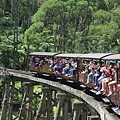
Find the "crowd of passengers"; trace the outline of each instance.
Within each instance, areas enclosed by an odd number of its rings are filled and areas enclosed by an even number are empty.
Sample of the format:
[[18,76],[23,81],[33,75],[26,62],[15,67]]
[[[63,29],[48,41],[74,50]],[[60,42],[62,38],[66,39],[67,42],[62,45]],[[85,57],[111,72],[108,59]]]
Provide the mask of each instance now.
[[[118,67],[118,64],[107,62],[106,63],[102,62],[101,66],[99,62],[91,61],[83,61],[82,65],[84,69],[85,70],[80,73],[83,74],[87,74],[87,80],[85,84],[88,85],[91,81],[91,77],[92,79],[92,83],[94,87],[94,89],[98,90],[97,95],[102,94],[106,94],[104,95],[110,96],[116,92],[117,78],[116,68]],[[50,58],[37,58],[33,57],[32,60],[36,65],[36,67],[39,67],[43,65],[43,64],[47,64],[48,66],[53,67],[53,72],[58,75],[62,74],[63,75],[70,77],[74,75],[77,69],[77,61],[76,61],[72,59],[60,59],[58,58],[54,59],[54,61]],[[109,89],[109,93],[107,93],[107,89]]]
[[[117,74],[116,69],[118,66],[118,64],[107,62],[106,63],[102,62],[101,67],[99,63],[100,62],[89,61],[91,62],[85,62],[84,64],[85,70],[80,74],[86,74],[87,72],[87,80],[85,84],[88,85],[91,81],[91,77],[92,79],[92,83],[94,87],[94,89],[98,90],[97,94],[96,92],[97,95],[102,94],[109,96],[111,96],[111,95],[116,93],[117,79]],[[108,93],[106,92],[109,91]]]
[[77,69],[77,62],[72,59],[55,59],[54,64],[53,71],[54,73],[59,75],[59,74],[63,73],[61,74],[69,77],[70,77],[74,75]]
[[32,58],[31,62],[36,64],[34,65],[37,67],[41,67],[41,66],[46,64],[51,67],[53,66],[53,62],[52,58],[43,57],[43,58],[32,56]]
[[70,77],[74,75],[76,70],[77,70],[77,62],[72,59],[66,59],[62,58],[64,59],[55,58],[53,62],[52,58],[45,58],[47,57],[43,58],[35,58],[33,55],[32,57],[32,63],[35,63],[36,67],[40,67],[44,64],[46,64],[50,67],[53,67],[53,70],[54,74],[60,75],[61,73],[66,76]]

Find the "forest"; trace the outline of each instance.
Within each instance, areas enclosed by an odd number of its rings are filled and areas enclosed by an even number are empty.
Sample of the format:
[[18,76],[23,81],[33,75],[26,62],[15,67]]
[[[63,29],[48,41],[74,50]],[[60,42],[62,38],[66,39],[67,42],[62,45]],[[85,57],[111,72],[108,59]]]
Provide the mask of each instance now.
[[109,52],[116,53],[120,53],[120,0],[1,0],[0,9],[0,66],[10,68],[26,70],[28,69],[29,55],[30,52],[38,51],[42,52],[43,51],[53,52],[70,53],[104,53]]

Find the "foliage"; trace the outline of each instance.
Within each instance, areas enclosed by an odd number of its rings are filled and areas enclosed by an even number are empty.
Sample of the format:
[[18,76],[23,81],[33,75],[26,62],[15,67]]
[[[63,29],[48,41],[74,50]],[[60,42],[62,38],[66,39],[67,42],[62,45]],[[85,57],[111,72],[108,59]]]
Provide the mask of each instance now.
[[[37,25],[38,21],[42,22],[45,29],[41,29],[39,35],[36,31],[33,35],[30,36],[39,36],[40,41],[38,46],[39,46],[45,51],[51,51],[53,50],[61,52],[81,52],[85,53],[92,52],[119,52],[119,46],[115,40],[120,38],[116,38],[116,31],[118,31],[117,34],[119,34],[119,22],[114,20],[113,17],[114,19],[115,14],[111,14],[114,12],[114,7],[113,10],[109,10],[109,2],[111,2],[106,0],[98,1],[96,0],[95,2],[91,0],[89,3],[85,0],[75,2],[74,0],[60,1],[56,1],[58,2],[51,0],[47,1],[43,4],[32,18],[34,24],[32,26],[36,23]],[[43,38],[40,34],[41,34],[43,33],[45,37]],[[48,34],[44,34],[45,30]],[[35,47],[39,50],[41,49],[39,48]],[[119,15],[117,14],[117,10],[116,13],[118,17]],[[52,45],[50,44],[52,41]],[[98,46],[95,45],[98,44]],[[94,8],[96,7],[97,9]]]
[[5,66],[10,68],[14,68],[19,67],[19,69],[25,69],[26,65],[24,64],[28,64],[28,54],[33,51],[41,51],[62,52],[80,53],[99,52],[108,52],[119,53],[120,51],[119,43],[120,37],[120,2],[117,0],[46,0],[17,0],[19,1],[13,0],[2,0],[0,7],[0,43],[0,65]]

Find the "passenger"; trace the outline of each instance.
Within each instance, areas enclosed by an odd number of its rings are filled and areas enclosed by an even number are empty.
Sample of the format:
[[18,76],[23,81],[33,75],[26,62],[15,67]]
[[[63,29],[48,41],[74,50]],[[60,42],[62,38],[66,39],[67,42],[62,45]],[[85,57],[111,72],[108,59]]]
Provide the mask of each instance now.
[[68,62],[65,66],[62,71],[62,74],[66,75],[64,76],[69,76],[69,77],[73,76],[76,70],[77,64],[77,63],[70,60],[66,61]]
[[89,69],[89,65],[90,67],[89,61],[85,61],[85,63],[83,63],[85,73],[89,73],[90,72]]
[[100,64],[98,63],[96,67],[95,65],[95,74],[93,76],[94,88],[94,89],[98,89],[98,79],[101,75],[100,68]]
[[90,62],[90,67],[89,68],[90,72],[87,77],[87,82],[85,83],[86,85],[90,83],[91,76],[92,77],[95,73],[94,65],[95,67],[95,65],[93,61]]
[[65,60],[59,60],[61,61],[57,61],[55,67],[54,65],[53,72],[56,74],[60,74],[61,70],[64,68],[65,64],[63,61]]
[[32,56],[32,63],[36,63],[35,56]]
[[63,59],[59,61],[58,71],[60,72],[60,69],[64,68],[65,66],[64,60]]
[[113,77],[115,73],[113,69],[113,65],[110,65],[108,69],[105,74],[106,74],[106,79],[105,77],[102,81],[102,89],[101,90],[103,95],[104,93],[104,96],[107,92],[107,84],[114,79],[113,78]]
[[107,96],[108,96],[108,97],[112,95],[116,92],[117,86],[117,73],[116,72],[117,66],[115,64],[113,71],[114,76],[113,74],[114,78],[113,76],[113,81],[109,82],[108,85],[108,90],[109,92]]
[[52,59],[48,59],[48,66],[51,67],[53,66],[53,60]]
[[42,58],[39,62],[39,67],[41,67],[43,63],[43,62]]
[[35,58],[35,61],[36,67],[39,67],[40,62],[40,58]]
[[43,59],[42,64],[44,65],[48,63],[48,58],[46,57],[44,58]]
[[80,77],[81,75],[81,80],[80,81],[84,83],[86,83],[87,76],[89,72],[89,65],[90,67],[89,61],[83,61],[82,65],[83,71],[82,70]]
[[84,61],[83,64],[83,72],[81,73],[88,73],[89,74],[91,70],[91,66],[92,62],[86,61]]
[[101,93],[102,85],[102,81],[105,77],[106,79],[106,74],[105,73],[108,66],[103,63],[101,68],[100,69],[101,75],[98,79],[98,93],[97,91],[96,95],[100,95]]
[[59,61],[58,60],[53,64],[55,64],[53,68],[53,72],[56,73],[58,71]]
[[69,67],[70,67],[69,63],[66,63],[64,69],[63,67],[62,74],[65,74],[63,75],[68,76],[69,71]]
[[69,77],[72,77],[75,73],[75,72],[77,69],[77,63],[76,62],[72,64],[69,70]]

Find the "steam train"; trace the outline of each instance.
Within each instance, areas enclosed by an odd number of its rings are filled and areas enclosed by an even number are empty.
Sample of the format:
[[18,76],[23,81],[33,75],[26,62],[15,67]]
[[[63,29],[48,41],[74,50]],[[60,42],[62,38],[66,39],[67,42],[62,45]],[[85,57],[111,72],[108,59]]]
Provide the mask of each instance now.
[[70,81],[72,85],[73,84],[78,84],[81,88],[85,89],[93,91],[93,92],[95,96],[96,97],[100,96],[105,102],[108,101],[113,104],[112,110],[118,115],[120,115],[120,54],[106,53],[91,53],[87,54],[67,53],[62,53],[42,52],[33,52],[28,56],[30,56],[30,60],[29,69],[35,75],[45,76],[50,77],[55,79],[59,79],[59,81]]

